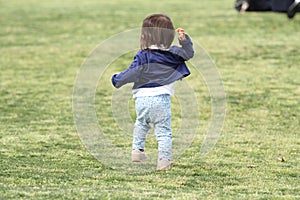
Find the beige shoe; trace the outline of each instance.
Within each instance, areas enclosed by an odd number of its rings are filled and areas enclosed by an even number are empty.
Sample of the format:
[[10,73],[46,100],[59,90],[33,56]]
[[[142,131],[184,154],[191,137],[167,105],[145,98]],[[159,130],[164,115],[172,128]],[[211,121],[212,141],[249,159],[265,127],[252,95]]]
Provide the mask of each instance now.
[[132,151],[132,162],[143,162],[147,160],[148,158],[145,152],[143,152],[137,149],[136,149]]
[[159,171],[171,169],[172,163],[170,160],[164,158],[162,159],[158,159],[157,166],[157,170]]

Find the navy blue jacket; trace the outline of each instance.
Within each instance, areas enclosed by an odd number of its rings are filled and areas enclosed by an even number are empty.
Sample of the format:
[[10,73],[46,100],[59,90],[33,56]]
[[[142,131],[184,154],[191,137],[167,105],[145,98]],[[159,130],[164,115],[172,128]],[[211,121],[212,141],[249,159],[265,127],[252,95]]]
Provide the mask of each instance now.
[[179,44],[183,47],[173,46],[168,50],[153,50],[147,49],[138,51],[134,57],[134,59],[130,66],[124,71],[118,74],[112,75],[112,83],[114,87],[118,88],[128,83],[134,82],[133,89],[154,87],[158,87],[172,83],[191,74],[185,63],[188,60],[193,57],[194,53],[192,42],[189,36],[186,34],[186,40],[179,40]]

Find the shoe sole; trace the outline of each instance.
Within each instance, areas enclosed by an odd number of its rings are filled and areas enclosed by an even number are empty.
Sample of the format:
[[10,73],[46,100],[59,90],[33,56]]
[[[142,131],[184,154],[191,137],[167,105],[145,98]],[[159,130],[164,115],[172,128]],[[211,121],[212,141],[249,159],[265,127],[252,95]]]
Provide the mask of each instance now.
[[162,171],[171,169],[171,166],[165,166],[167,167],[158,168],[157,171]]
[[174,162],[170,161],[169,165],[158,168],[157,167],[157,171],[161,171],[168,170],[172,168],[173,163]]
[[132,159],[132,162],[144,162],[148,160],[146,159],[142,160],[138,159]]

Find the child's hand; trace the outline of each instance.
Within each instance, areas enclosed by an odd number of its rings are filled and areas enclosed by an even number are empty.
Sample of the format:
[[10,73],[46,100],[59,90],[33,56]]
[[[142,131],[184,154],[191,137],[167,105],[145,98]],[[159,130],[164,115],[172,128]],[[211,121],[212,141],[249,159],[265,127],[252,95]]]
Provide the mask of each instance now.
[[185,40],[186,39],[185,34],[185,33],[184,29],[180,28],[177,28],[176,31],[177,33],[178,31],[179,37],[178,36],[179,40]]

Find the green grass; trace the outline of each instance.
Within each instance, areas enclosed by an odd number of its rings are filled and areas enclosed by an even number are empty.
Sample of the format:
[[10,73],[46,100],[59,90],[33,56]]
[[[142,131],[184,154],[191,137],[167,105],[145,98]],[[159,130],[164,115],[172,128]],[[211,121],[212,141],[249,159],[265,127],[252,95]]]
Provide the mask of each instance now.
[[[122,0],[100,1],[95,0],[81,1],[39,1],[35,0],[21,1],[16,0],[8,1],[0,0],[0,136],[0,199],[172,199],[300,199],[300,134],[299,130],[300,96],[300,16],[296,15],[295,20],[288,20],[285,14],[271,13],[247,13],[240,16],[233,8],[233,1],[228,0],[204,1],[152,1]],[[142,19],[149,14],[163,11],[172,18],[175,25],[185,28],[195,42],[207,50],[220,71],[225,86],[227,101],[227,114],[224,128],[219,141],[207,157],[199,157],[198,152],[209,122],[210,112],[210,103],[209,94],[202,80],[202,85],[193,85],[200,100],[200,120],[199,137],[175,164],[172,170],[165,172],[130,172],[111,169],[90,155],[81,142],[74,125],[72,109],[72,98],[74,83],[82,62],[99,43],[111,36],[126,30],[140,27]],[[112,85],[100,84],[96,94],[96,110],[105,134],[120,132],[119,128],[112,121],[110,104]],[[120,57],[106,72],[105,77],[110,77],[110,72],[123,70],[131,61],[132,54]],[[173,98],[174,120],[173,126],[176,130],[180,115],[178,102]],[[192,85],[196,77],[192,75],[188,80]],[[108,83],[108,79],[101,80]]]

